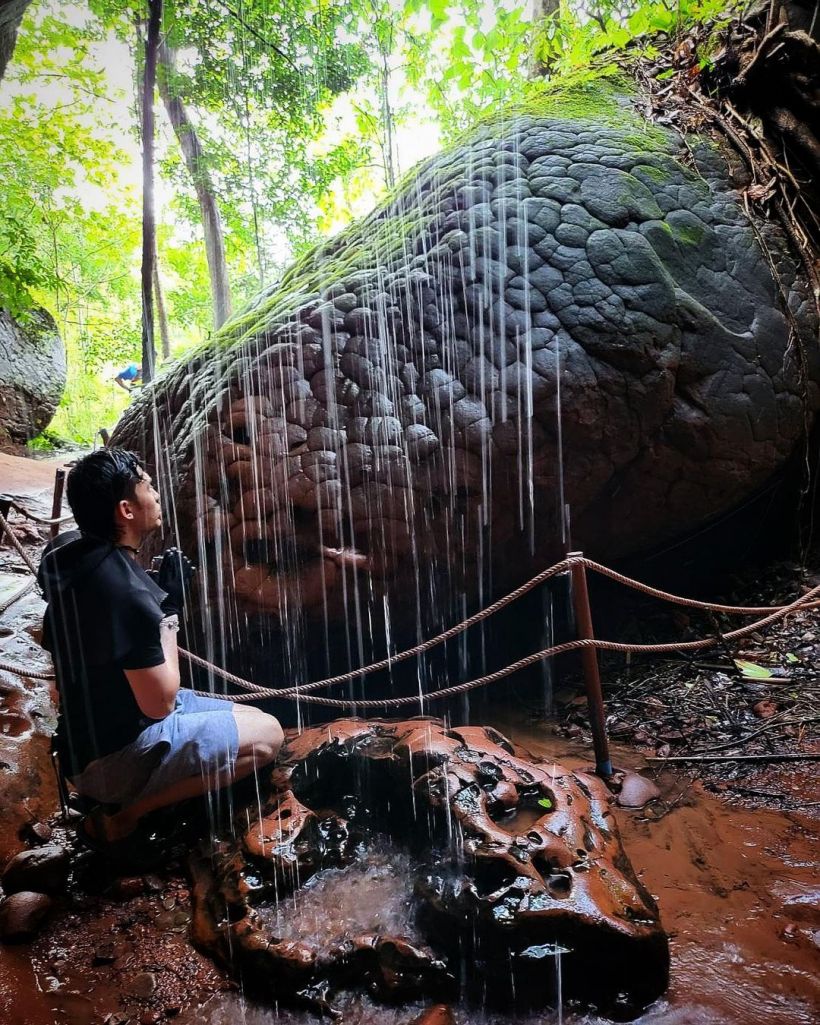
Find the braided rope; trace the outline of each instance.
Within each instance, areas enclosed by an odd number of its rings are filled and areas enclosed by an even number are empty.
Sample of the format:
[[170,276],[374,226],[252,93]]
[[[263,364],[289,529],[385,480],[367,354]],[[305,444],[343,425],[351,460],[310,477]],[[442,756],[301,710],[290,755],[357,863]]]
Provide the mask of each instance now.
[[44,517],[33,513],[20,504],[15,498],[8,499],[9,505],[26,518],[42,525],[50,526],[61,525],[74,519],[73,514],[69,513],[58,517]]
[[0,616],[15,603],[33,590],[36,582],[32,579],[28,579],[21,588],[0,604]]
[[0,511],[0,527],[6,534],[12,546],[19,554],[32,574],[36,577],[37,573],[37,568],[16,537],[13,533],[9,524]]
[[0,671],[4,671],[23,678],[30,678],[50,681],[55,679],[55,673],[44,670],[30,670],[4,661],[0,661]]
[[[351,700],[322,697],[306,694],[300,686],[279,689],[264,688],[252,683],[254,693],[242,695],[225,695],[226,699],[238,703],[249,702],[260,697],[277,698],[344,709],[389,708],[435,701],[462,694],[497,681],[546,658],[572,651],[587,648],[625,653],[653,654],[703,650],[747,635],[786,616],[790,613],[820,606],[820,584],[789,605],[781,607],[771,615],[737,630],[715,637],[692,641],[642,645],[594,639],[579,639],[562,643],[524,657],[509,666],[473,680],[426,694],[410,695],[395,698]],[[210,692],[194,691],[199,695],[214,697]]]
[[728,614],[764,614],[777,611],[787,606],[744,607],[725,605],[686,598],[655,588],[629,577],[586,557],[576,560],[581,562],[589,569],[635,590],[671,603],[688,607]]
[[[502,598],[440,634],[404,651],[363,667],[322,680],[280,689],[263,687],[225,670],[182,648],[178,651],[186,659],[248,692],[244,695],[225,695],[233,703],[252,701],[260,697],[293,700],[339,708],[393,707],[439,700],[491,684],[548,657],[584,648],[630,653],[652,654],[703,650],[749,634],[796,611],[817,607],[820,603],[816,598],[820,591],[820,584],[788,605],[771,607],[743,607],[722,605],[684,598],[649,586],[583,556],[573,556],[549,567]],[[529,655],[502,669],[479,678],[423,695],[409,695],[396,698],[351,700],[315,696],[310,692],[365,676],[421,654],[463,632],[471,626],[488,618],[549,578],[567,570],[577,563],[635,590],[684,606],[725,613],[746,614],[770,613],[762,619],[743,628],[715,637],[692,641],[644,645],[588,639],[569,641]],[[0,512],[0,526],[32,573],[36,575],[36,568]],[[0,669],[36,679],[53,680],[54,674],[36,671],[23,671],[9,663],[0,662]],[[0,609],[1,613],[31,588],[30,583]],[[193,691],[202,696],[214,696],[209,691]]]
[[[677,604],[727,613],[748,614],[769,613],[774,616],[805,602],[817,588],[787,606],[761,607],[736,607],[688,599],[653,588],[585,557],[576,556],[564,560],[545,570],[509,594],[465,620],[434,637],[400,653],[363,667],[321,680],[285,688],[266,688],[217,667],[185,649],[179,648],[180,654],[188,660],[253,694],[264,697],[295,698],[310,703],[307,695],[320,688],[331,687],[382,670],[437,646],[492,615],[550,577],[569,569],[571,565],[579,563],[628,587]],[[660,649],[666,651],[691,650],[685,646],[697,643],[709,646],[714,642],[707,638],[707,642],[684,642]],[[655,646],[633,645],[619,650],[650,653]],[[546,649],[538,656],[534,656],[526,665],[560,652]],[[770,617],[752,625],[748,632],[771,621]],[[328,703],[330,699],[318,699],[313,703]],[[724,634],[723,638],[730,638],[736,634]],[[410,700],[423,700],[413,696]],[[253,700],[250,696],[241,700]],[[516,668],[525,668],[516,663]],[[492,678],[484,682],[495,682]]]
[[[470,627],[486,619],[547,579],[569,569],[574,560],[566,559],[542,571],[517,589],[459,623],[439,634],[406,650],[363,667],[307,684],[284,689],[280,693],[301,695],[324,687],[328,687],[385,669],[429,650],[465,631]],[[264,692],[268,690],[212,665],[205,660],[180,647],[179,653],[194,664],[217,673],[227,681],[249,690]]]

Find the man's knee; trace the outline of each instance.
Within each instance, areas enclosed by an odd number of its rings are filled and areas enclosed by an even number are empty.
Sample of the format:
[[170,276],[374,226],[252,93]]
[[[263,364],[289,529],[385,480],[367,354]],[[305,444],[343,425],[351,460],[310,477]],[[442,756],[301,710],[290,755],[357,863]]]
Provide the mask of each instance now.
[[279,753],[284,741],[284,736],[282,728],[278,720],[274,717],[263,713],[268,721],[265,725],[268,736],[266,745],[267,751],[264,764],[267,764],[275,760]]
[[260,767],[268,764],[274,761],[282,746],[284,738],[281,726],[276,718],[259,710],[254,710],[254,716],[247,745],[256,765]]

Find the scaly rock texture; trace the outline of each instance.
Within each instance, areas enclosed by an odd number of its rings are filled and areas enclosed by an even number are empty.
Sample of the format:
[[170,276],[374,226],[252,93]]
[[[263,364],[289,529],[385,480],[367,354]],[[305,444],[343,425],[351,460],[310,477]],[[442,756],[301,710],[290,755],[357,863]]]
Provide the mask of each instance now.
[[[640,1009],[662,993],[668,982],[669,950],[655,904],[636,877],[621,844],[607,789],[597,778],[518,751],[497,731],[481,727],[446,728],[441,721],[421,718],[401,722],[345,720],[307,730],[287,742],[268,801],[239,813],[237,842],[217,842],[195,859],[195,939],[241,975],[244,984],[275,999],[315,1002],[327,1009],[335,988],[363,986],[383,1000],[478,998],[502,1003],[543,1004],[554,998],[556,949],[562,949],[563,993],[623,1013]],[[295,937],[282,930],[307,914],[300,902],[301,887],[315,888],[322,874],[339,876],[343,867],[368,863],[368,846],[379,832],[406,846],[415,860],[415,910],[417,931],[405,920],[403,932],[391,932],[391,923],[359,935],[344,918],[345,898],[326,899],[316,936]],[[353,892],[356,905],[381,902],[376,877]]]
[[18,29],[24,14],[31,0],[0,0],[0,81],[2,80],[7,65],[12,56],[16,41]]
[[5,310],[0,309],[0,444],[23,444],[44,429],[52,418],[60,401],[66,382],[66,361],[64,347],[54,320],[46,310],[35,308],[26,313],[25,320],[17,321]]
[[573,545],[608,561],[678,540],[748,499],[788,461],[817,405],[817,362],[812,303],[777,227],[751,221],[738,199],[732,169],[714,144],[647,124],[629,96],[598,86],[494,117],[448,151],[424,163],[371,215],[308,254],[205,347],[180,363],[128,410],[113,440],[143,451],[174,502],[182,544],[199,554],[211,620],[217,604],[226,635],[249,614],[289,635],[282,659],[292,665],[311,619],[344,620],[357,598],[370,618],[423,629],[460,616],[463,601],[516,585],[563,552],[565,508],[570,511]]

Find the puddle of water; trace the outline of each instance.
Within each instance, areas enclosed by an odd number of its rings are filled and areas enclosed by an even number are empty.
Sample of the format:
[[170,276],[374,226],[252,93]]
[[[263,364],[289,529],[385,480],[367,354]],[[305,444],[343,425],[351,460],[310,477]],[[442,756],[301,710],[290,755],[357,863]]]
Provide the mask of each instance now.
[[525,833],[548,812],[543,808],[535,807],[519,806],[511,813],[494,819],[495,824],[513,835]]
[[415,925],[415,903],[413,895],[413,867],[408,854],[386,839],[369,847],[362,861],[346,867],[324,869],[315,875],[293,895],[275,904],[259,904],[257,910],[273,934],[282,939],[305,941],[316,947],[330,946],[344,938],[367,934],[394,935],[419,943],[424,942]]

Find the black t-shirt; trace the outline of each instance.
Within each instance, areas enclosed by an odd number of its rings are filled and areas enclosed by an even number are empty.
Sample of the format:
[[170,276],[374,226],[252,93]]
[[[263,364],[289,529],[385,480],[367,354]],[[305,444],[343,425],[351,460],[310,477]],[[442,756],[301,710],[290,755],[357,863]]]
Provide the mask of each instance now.
[[166,595],[121,547],[74,532],[59,536],[45,549],[38,576],[48,604],[44,618],[43,644],[53,656],[60,700],[57,741],[63,771],[70,777],[80,773],[91,761],[112,753],[132,742],[146,725],[146,718],[137,704],[124,671],[156,667],[164,662],[158,627],[164,615],[159,603]]

